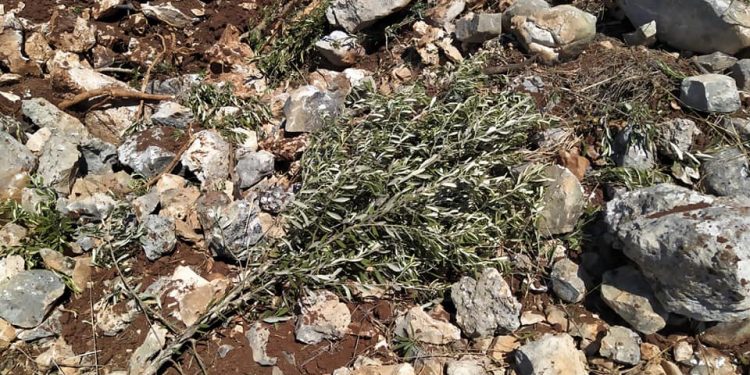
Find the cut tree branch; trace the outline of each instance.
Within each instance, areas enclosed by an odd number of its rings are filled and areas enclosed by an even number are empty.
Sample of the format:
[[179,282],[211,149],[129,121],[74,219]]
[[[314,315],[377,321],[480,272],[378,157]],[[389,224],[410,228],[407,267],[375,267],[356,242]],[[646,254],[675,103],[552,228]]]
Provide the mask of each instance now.
[[61,102],[58,106],[59,108],[64,110],[92,98],[103,96],[113,98],[150,100],[154,101],[169,100],[173,99],[173,96],[169,95],[165,95],[149,94],[129,89],[106,87],[81,93],[71,99]]

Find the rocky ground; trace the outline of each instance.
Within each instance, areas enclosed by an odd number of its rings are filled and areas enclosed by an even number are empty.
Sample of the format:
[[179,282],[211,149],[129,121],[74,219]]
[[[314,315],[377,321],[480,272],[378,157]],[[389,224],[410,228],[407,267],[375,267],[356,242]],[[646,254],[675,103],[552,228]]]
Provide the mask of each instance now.
[[346,375],[601,374],[745,374],[750,368],[750,176],[748,169],[750,58],[750,4],[740,0],[498,1],[472,0],[154,0],[0,0],[0,374],[327,374]]

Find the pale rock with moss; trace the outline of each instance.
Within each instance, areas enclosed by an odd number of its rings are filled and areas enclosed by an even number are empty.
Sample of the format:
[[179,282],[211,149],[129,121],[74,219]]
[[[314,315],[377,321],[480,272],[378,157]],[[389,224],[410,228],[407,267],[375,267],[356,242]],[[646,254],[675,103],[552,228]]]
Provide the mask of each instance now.
[[354,65],[359,59],[365,55],[365,51],[358,41],[356,36],[337,30],[335,30],[315,43],[315,47],[326,60],[336,67],[348,67]]
[[513,17],[511,21],[511,28],[514,34],[528,51],[540,57],[544,62],[551,63],[567,58],[576,57],[596,35],[596,17],[571,5],[561,5],[550,8],[539,9],[527,15]]
[[520,375],[546,375],[551,374],[584,375],[588,374],[586,363],[586,358],[583,352],[578,350],[572,337],[567,334],[560,334],[556,335],[548,333],[536,340],[531,341],[517,349],[514,355],[517,370]]
[[728,76],[717,74],[703,74],[705,75],[694,76],[683,79],[680,91],[680,99],[682,103],[688,107],[701,112],[712,113],[731,113],[740,109],[741,105],[740,97],[735,80]]
[[513,295],[509,285],[505,281],[497,270],[493,268],[486,268],[477,279],[465,277],[451,286],[451,298],[456,308],[456,322],[462,330],[464,335],[470,338],[489,337],[502,333],[512,332],[520,327],[520,321],[521,305]]
[[746,214],[750,208],[750,199],[742,197],[715,197],[670,184],[661,184],[621,194],[607,204],[604,215],[604,221],[609,231],[617,240],[615,245],[638,266],[654,289],[655,295],[667,311],[683,315],[699,321],[729,321],[750,317],[750,290],[746,285],[750,277],[750,270],[743,266],[750,260],[750,217]]
[[461,339],[461,332],[459,328],[450,323],[433,318],[423,310],[419,305],[410,309],[405,315],[400,317],[396,320],[394,332],[398,336],[406,337],[419,342],[436,345],[444,345]]
[[412,0],[333,0],[326,12],[326,18],[331,25],[340,26],[350,33],[355,33],[375,24],[377,21],[408,7]]
[[653,334],[666,327],[669,314],[657,299],[648,282],[638,270],[630,266],[624,266],[604,273],[600,290],[601,296],[605,303],[631,326],[638,331],[645,334]]

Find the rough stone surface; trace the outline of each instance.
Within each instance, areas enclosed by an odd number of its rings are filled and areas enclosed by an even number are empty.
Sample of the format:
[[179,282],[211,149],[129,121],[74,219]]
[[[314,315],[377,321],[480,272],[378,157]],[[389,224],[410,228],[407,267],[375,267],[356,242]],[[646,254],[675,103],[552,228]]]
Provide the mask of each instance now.
[[640,26],[655,20],[658,27],[658,39],[678,49],[704,53],[710,53],[718,51],[733,55],[750,45],[750,14],[747,3],[741,1],[725,0],[617,0],[619,4],[633,25]]
[[572,337],[566,334],[555,335],[547,333],[539,339],[528,343],[520,347],[515,353],[515,361],[519,375],[549,375],[556,374],[583,375],[588,374],[586,367],[586,359],[584,354],[576,348],[575,343]]
[[307,344],[316,344],[324,340],[334,340],[341,339],[348,331],[348,327],[351,322],[351,314],[348,308],[345,304],[340,302],[337,296],[327,291],[322,291],[313,293],[306,297],[302,298],[300,302],[301,310],[301,315],[298,320],[295,332],[295,336],[298,341]]
[[268,329],[263,327],[259,322],[250,327],[245,335],[251,348],[254,361],[263,366],[272,366],[276,364],[277,358],[268,356],[267,351],[267,346],[270,333]]
[[258,215],[260,210],[256,203],[245,200],[232,201],[226,194],[219,192],[209,192],[202,196],[196,203],[196,209],[203,229],[206,242],[214,256],[235,261],[247,259],[249,249],[263,238],[263,229]]
[[267,151],[260,151],[256,152],[247,153],[240,158],[239,159],[235,167],[235,172],[238,179],[240,189],[250,188],[267,176],[273,174],[274,170],[274,164],[275,158],[273,154]]
[[612,326],[602,340],[601,343],[600,353],[603,357],[611,359],[618,363],[629,365],[637,365],[641,359],[641,355],[640,348],[641,340],[638,334],[625,327],[617,326]]
[[188,128],[193,120],[193,115],[191,109],[184,106],[178,103],[170,101],[165,101],[158,105],[155,112],[151,115],[151,121],[158,126],[169,126],[182,129]]
[[700,321],[729,321],[750,317],[750,289],[746,286],[750,278],[750,270],[743,267],[750,259],[748,242],[750,238],[750,201],[746,198],[716,198],[670,184],[661,184],[622,194],[608,203],[605,212],[605,222],[609,230],[615,237],[624,254],[636,263],[653,287],[657,297],[668,311],[680,314]]
[[51,130],[52,134],[57,134],[65,137],[74,142],[80,143],[89,137],[89,132],[79,120],[61,110],[45,99],[41,98],[33,98],[35,99],[24,100],[21,107],[23,115],[29,119],[33,124],[41,128],[47,128]]
[[695,56],[691,59],[694,63],[703,68],[709,73],[722,73],[731,68],[738,60],[738,59],[733,56],[720,52],[715,52],[710,54]]
[[176,244],[175,225],[173,220],[169,218],[156,215],[149,215],[144,218],[142,223],[145,229],[145,234],[141,239],[141,243],[144,249],[147,258],[153,261],[173,251]]
[[434,26],[449,28],[451,23],[463,12],[466,6],[466,0],[438,0],[435,5],[425,12],[425,18],[427,22]]
[[157,127],[151,128],[127,138],[118,148],[118,158],[121,163],[131,168],[136,172],[147,178],[153,177],[159,173],[171,163],[175,156],[175,152],[165,145],[174,141],[168,137],[174,137],[174,129],[167,127]]
[[750,140],[750,120],[743,118],[725,118],[721,125],[724,129],[732,134],[737,136],[740,140],[746,141]]
[[711,159],[705,161],[702,165],[701,170],[703,178],[703,184],[707,191],[715,195],[722,196],[741,196],[750,197],[750,174],[748,157],[744,152],[737,148],[727,148],[712,155]]
[[202,182],[204,187],[209,187],[217,183],[226,181],[228,179],[230,170],[230,154],[231,146],[216,130],[204,130],[195,134],[193,143],[185,151],[180,159],[183,166],[197,176],[198,180]]
[[0,174],[12,172],[32,172],[36,166],[36,158],[28,148],[9,134],[3,131],[0,131],[0,158],[3,162],[0,166]]
[[323,127],[327,119],[335,118],[339,113],[341,104],[340,100],[329,93],[325,92],[314,86],[310,85],[306,85],[292,91],[284,106],[284,114],[286,118],[286,122],[285,129],[289,132],[310,132]]
[[23,272],[25,268],[25,261],[21,256],[17,255],[10,255],[0,259],[0,283],[1,283]]
[[451,286],[451,298],[456,308],[456,322],[466,336],[471,338],[484,337],[490,337],[500,333],[515,331],[521,325],[519,320],[521,305],[512,294],[509,286],[496,269],[488,268],[483,271],[478,280],[468,277],[464,277],[457,283]]
[[4,281],[0,281],[0,317],[15,326],[23,328],[33,328],[43,322],[53,303],[62,296],[65,290],[65,285],[60,278],[54,272],[46,270],[31,270],[19,273]]
[[76,144],[61,136],[53,135],[45,145],[40,156],[37,174],[42,177],[45,185],[53,188],[58,192],[66,196],[70,193],[71,187],[78,172],[81,155]]
[[732,113],[739,109],[741,104],[738,90],[735,81],[730,77],[717,74],[706,74],[702,75],[684,78],[681,85],[680,99],[684,105],[701,112],[716,113]]
[[636,330],[645,334],[653,334],[666,326],[668,314],[654,295],[648,283],[637,269],[629,266],[625,266],[609,271],[604,274],[601,289],[602,300]]
[[480,14],[472,14],[456,21],[456,38],[460,41],[468,43],[481,43],[485,41],[499,36],[502,32],[502,19],[503,15],[500,13],[482,13]]
[[183,29],[192,25],[195,19],[184,13],[167,1],[167,3],[156,5],[145,4],[141,6],[141,10],[146,17],[155,19],[168,25],[179,29]]
[[447,361],[446,369],[446,375],[483,375],[488,373],[482,364],[479,360],[464,359],[460,360]]
[[654,169],[655,165],[653,145],[648,140],[646,136],[641,132],[631,127],[627,127],[618,133],[615,138],[613,144],[613,160],[617,166],[642,170]]
[[411,0],[333,0],[326,12],[327,21],[332,25],[337,25],[343,27],[348,33],[355,33],[364,29],[372,25],[377,21],[401,10],[407,7],[411,2]]
[[656,43],[657,39],[657,25],[655,21],[651,21],[636,28],[635,32],[623,34],[623,36],[626,43],[631,46],[636,46],[640,45],[645,46],[651,46]]
[[440,345],[444,345],[461,339],[461,332],[459,328],[448,322],[435,319],[426,313],[419,305],[410,309],[405,316],[399,318],[396,322],[396,327],[394,331],[397,335],[410,338],[417,341],[429,344]]
[[543,236],[547,236],[568,233],[574,230],[580,216],[582,215],[585,202],[583,189],[577,177],[566,168],[558,166],[549,166],[544,169],[544,174],[547,179],[545,186],[545,190],[543,200],[543,207],[539,214],[539,219],[537,222],[537,229]]
[[80,146],[81,154],[85,163],[86,172],[90,174],[101,174],[112,173],[114,164],[117,162],[117,148],[112,144],[108,143],[96,138],[92,138]]
[[358,59],[365,55],[365,50],[359,43],[356,37],[341,31],[336,30],[324,37],[315,44],[316,49],[320,52],[323,57],[332,64],[337,67],[348,67],[354,65]]
[[583,47],[593,39],[596,33],[596,17],[571,5],[559,5],[551,8],[541,8],[526,16],[516,16],[511,20],[512,30],[516,36],[529,52],[536,54],[547,62],[554,62],[569,57],[575,57],[581,52]]
[[708,345],[722,349],[727,349],[745,344],[745,343],[750,342],[750,319],[745,319],[743,320],[718,323],[718,324],[708,329],[700,336],[701,342],[708,344]]
[[689,152],[692,145],[694,137],[701,133],[694,121],[687,119],[675,119],[663,123],[658,126],[659,132],[657,146],[660,153],[674,160],[683,160],[685,153]]
[[149,359],[156,355],[158,351],[162,349],[166,343],[167,329],[155,324],[150,328],[149,328],[143,343],[134,351],[129,361],[129,369],[128,374],[139,374],[144,373],[145,367],[150,363]]
[[586,293],[586,289],[582,273],[585,271],[575,263],[568,259],[563,259],[556,262],[553,266],[550,275],[553,290],[558,297],[564,301],[570,303],[576,303],[581,301],[584,297]]
[[551,7],[548,2],[544,0],[515,0],[505,11],[503,14],[503,23],[502,25],[504,30],[510,30],[512,25],[511,20],[517,16],[530,16],[541,9],[547,9]]

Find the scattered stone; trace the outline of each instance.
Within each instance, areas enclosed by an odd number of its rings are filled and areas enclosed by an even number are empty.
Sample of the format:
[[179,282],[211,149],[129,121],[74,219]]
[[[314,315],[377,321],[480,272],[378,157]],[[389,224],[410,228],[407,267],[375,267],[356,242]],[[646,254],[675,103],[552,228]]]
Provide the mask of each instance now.
[[460,41],[467,43],[480,43],[497,37],[502,34],[502,19],[503,15],[500,13],[489,13],[473,14],[473,13],[456,21],[456,38]]
[[625,266],[609,271],[604,274],[601,289],[602,300],[635,329],[643,334],[653,334],[666,326],[668,314],[654,295],[649,284],[638,270],[629,266]]
[[42,153],[39,159],[39,165],[37,173],[43,180],[45,185],[53,188],[59,193],[66,197],[70,193],[72,185],[78,172],[81,155],[76,144],[61,136],[53,135],[44,146]]
[[451,290],[451,298],[456,308],[456,322],[466,336],[470,338],[489,337],[499,333],[512,332],[519,328],[520,324],[519,320],[521,305],[512,294],[511,289],[496,269],[488,268],[483,271],[478,280],[468,277],[463,277],[459,282],[452,285]]
[[679,341],[674,345],[673,350],[673,357],[675,361],[681,364],[690,364],[693,359],[693,353],[694,353],[692,345],[686,341],[682,340],[684,341]]
[[558,374],[581,375],[588,374],[586,367],[586,359],[584,354],[580,351],[576,349],[575,343],[572,337],[566,334],[555,335],[547,333],[539,339],[528,343],[520,347],[515,353],[515,362],[520,375],[537,375]]
[[215,72],[228,72],[237,73],[247,77],[251,77],[256,76],[260,73],[255,65],[249,61],[255,58],[255,53],[249,45],[241,40],[242,35],[240,30],[232,24],[228,24],[225,28],[219,40],[210,48],[206,51],[204,55],[210,62],[210,69]]
[[574,129],[568,128],[549,128],[551,129],[546,129],[534,135],[534,141],[540,149],[547,150],[555,150],[561,147],[566,142],[575,138]]
[[735,81],[730,77],[718,74],[705,74],[703,75],[690,77],[686,78],[682,81],[680,99],[684,105],[698,111],[712,113],[731,113],[737,111],[741,105],[739,95]]
[[596,33],[596,17],[571,5],[560,5],[550,8],[541,8],[526,16],[516,16],[511,20],[512,30],[516,36],[528,51],[541,57],[544,62],[551,63],[566,58],[577,56],[582,50],[594,37]]
[[49,43],[42,32],[33,32],[26,37],[24,48],[28,57],[38,64],[45,64],[50,58],[54,56],[54,50],[49,45]]
[[144,15],[149,18],[157,20],[177,29],[184,29],[191,26],[197,20],[187,15],[172,5],[171,2],[166,2],[158,5],[142,4],[140,8]]
[[54,272],[46,270],[31,270],[19,273],[4,281],[0,281],[0,317],[15,326],[23,328],[33,328],[42,322],[56,300],[62,296],[65,290],[65,285],[62,281]]
[[147,215],[142,223],[145,230],[145,235],[141,237],[141,243],[144,249],[147,258],[153,261],[173,251],[176,245],[175,225],[173,219],[156,215]]
[[521,344],[518,339],[512,336],[496,336],[493,342],[488,350],[488,355],[493,359],[497,361],[503,361],[506,355],[512,352],[522,345]]
[[738,136],[741,141],[746,141],[750,140],[750,120],[743,118],[725,118],[721,125],[724,129],[730,133],[730,134]]
[[27,330],[19,330],[17,338],[26,342],[31,342],[46,338],[61,336],[62,330],[62,324],[60,320],[61,314],[59,309],[52,312],[46,320],[38,326]]
[[691,57],[692,62],[705,69],[709,73],[722,73],[731,68],[738,60],[738,59],[733,56],[720,52],[715,52],[710,54]]
[[118,148],[118,158],[121,163],[131,168],[137,173],[147,178],[154,177],[164,170],[172,161],[175,157],[176,147],[180,135],[175,128],[167,127],[157,127],[151,128],[127,138]]
[[613,160],[617,166],[636,169],[645,171],[653,169],[656,165],[653,147],[647,136],[640,130],[629,126],[617,134],[614,140],[613,149]]
[[245,334],[251,348],[254,361],[263,366],[274,366],[277,362],[277,358],[268,356],[266,350],[270,333],[268,329],[263,327],[260,323],[254,323]]
[[72,276],[75,265],[75,260],[62,254],[63,253],[47,248],[39,250],[39,255],[41,256],[46,268],[60,273],[67,276]]
[[724,149],[713,155],[711,159],[707,160],[702,164],[701,173],[703,176],[703,185],[710,193],[720,196],[739,196],[750,197],[750,174],[748,156],[740,149],[733,147]]
[[458,340],[462,337],[459,328],[450,323],[435,319],[426,313],[419,305],[410,309],[405,316],[400,317],[396,322],[395,334],[403,337],[407,337],[420,342],[436,345],[445,345]]
[[570,303],[576,303],[581,301],[586,294],[586,290],[583,273],[585,271],[572,261],[566,258],[558,261],[553,266],[550,276],[552,283],[552,288],[558,297],[564,301]]
[[414,361],[414,370],[416,374],[423,375],[444,375],[444,370],[445,364],[444,360],[436,358],[419,358]]
[[713,348],[707,347],[702,348],[697,358],[697,365],[690,370],[689,375],[734,375],[740,373],[729,356]]
[[263,237],[263,231],[261,223],[258,217],[260,210],[256,202],[245,200],[232,201],[226,194],[219,192],[209,192],[196,201],[196,209],[203,230],[206,243],[214,256],[234,261],[241,261],[247,259],[251,247],[259,242]]
[[16,332],[15,328],[13,328],[11,324],[4,320],[0,318],[0,353],[1,353],[10,346],[11,343],[15,340],[16,336]]
[[28,233],[28,230],[22,226],[21,226],[12,222],[7,224],[6,224],[0,228],[0,248],[8,249],[8,248],[21,246]]
[[25,268],[25,261],[21,256],[17,255],[10,255],[0,259],[0,283],[10,279],[19,274],[23,272]]
[[329,93],[322,91],[316,87],[311,85],[306,85],[292,91],[284,106],[284,114],[286,118],[286,123],[285,128],[287,132],[311,132],[324,126],[326,122],[338,116],[340,110],[341,102]]
[[356,369],[352,370],[345,368],[335,370],[332,375],[416,375],[413,367],[407,363],[394,365],[367,365],[356,367]]
[[658,39],[680,50],[686,50],[701,53],[710,53],[718,51],[733,55],[750,45],[748,41],[750,37],[750,12],[747,3],[729,0],[618,0],[617,2],[633,25],[642,25],[655,21],[658,26]]
[[693,143],[694,136],[701,133],[694,121],[687,119],[675,119],[666,122],[659,125],[660,133],[658,138],[657,145],[660,153],[674,160],[684,160],[683,155],[689,151]]
[[708,329],[700,336],[701,342],[720,349],[727,349],[745,344],[750,341],[750,319],[719,323]]
[[79,373],[79,369],[81,364],[81,357],[76,355],[69,344],[65,342],[64,338],[60,337],[50,346],[48,350],[38,355],[35,360],[35,364],[44,372],[48,372],[53,369],[64,375],[72,375]]
[[154,94],[171,95],[179,97],[183,96],[201,83],[201,74],[187,74],[176,77],[169,78],[164,80],[152,80],[147,87],[146,92]]
[[101,222],[110,214],[118,203],[107,193],[96,192],[92,194],[80,197],[75,197],[72,193],[69,198],[60,198],[57,202],[57,210],[64,215],[75,218],[85,218],[93,222]]
[[235,173],[238,179],[239,187],[241,189],[246,189],[255,185],[264,178],[274,173],[274,164],[275,158],[273,154],[267,151],[259,151],[255,152],[247,153],[240,158],[239,159],[235,167]]
[[377,21],[406,8],[412,2],[409,0],[333,0],[327,10],[326,15],[328,21],[331,25],[343,27],[348,33],[355,33],[364,29],[372,25]]
[[638,27],[634,32],[622,34],[626,44],[632,46],[644,46],[648,47],[652,46],[656,43],[657,39],[657,25],[655,21],[651,21]]
[[539,218],[537,222],[537,230],[544,236],[550,236],[572,232],[574,230],[580,216],[582,215],[585,203],[584,191],[577,177],[566,168],[554,165],[548,166],[544,169],[544,174],[547,179],[545,186],[543,201],[543,207],[539,213]]
[[110,88],[131,89],[127,84],[114,78],[99,72],[93,69],[86,60],[82,60],[78,54],[57,50],[54,55],[47,63],[50,74],[50,80],[55,88],[61,91],[66,91],[77,93],[105,88]]
[[343,303],[341,303],[336,295],[327,291],[319,291],[302,298],[300,302],[301,310],[301,315],[298,319],[295,332],[295,336],[298,341],[307,344],[317,344],[324,340],[337,340],[343,338],[348,331],[348,327],[351,322],[351,314],[347,306]]
[[3,162],[0,171],[2,173],[32,172],[36,166],[36,158],[30,150],[20,142],[6,132],[0,131],[0,158]]
[[222,183],[228,179],[230,170],[230,152],[231,146],[216,130],[204,130],[195,134],[193,143],[187,149],[183,154],[181,158],[182,165],[197,176],[198,180],[202,182],[204,187],[215,187],[217,183]]
[[605,212],[605,222],[611,234],[615,236],[624,254],[636,263],[652,286],[658,299],[667,310],[701,321],[728,321],[742,319],[750,316],[750,290],[745,285],[750,278],[750,274],[741,266],[750,255],[746,250],[749,241],[750,217],[746,214],[750,201],[739,198],[716,198],[670,184],[660,184],[622,194],[608,203]]
[[149,363],[149,359],[158,353],[166,344],[166,338],[168,333],[167,329],[157,324],[152,324],[148,330],[148,332],[144,341],[133,353],[130,359],[128,369],[128,374],[138,374],[145,373],[146,367]]
[[316,49],[323,55],[323,57],[336,67],[348,67],[354,65],[361,57],[365,56],[365,50],[359,43],[356,37],[341,31],[335,30],[323,38],[315,44]]
[[603,357],[611,359],[618,363],[634,366],[640,362],[641,358],[640,348],[641,340],[638,334],[624,327],[618,326],[612,326],[602,340],[601,343],[600,353]]
[[647,361],[650,361],[657,358],[661,357],[662,353],[661,348],[657,345],[649,343],[642,343],[640,346],[641,358]]
[[515,0],[505,11],[503,14],[503,23],[502,25],[504,30],[510,30],[512,26],[511,22],[514,17],[519,16],[528,17],[540,10],[551,8],[547,1],[543,0]]
[[54,134],[62,136],[73,142],[80,143],[84,140],[89,138],[89,132],[79,120],[61,110],[45,99],[41,98],[36,98],[22,101],[22,112],[25,117],[29,119],[32,123],[40,128],[48,128]]
[[452,360],[447,362],[446,369],[446,375],[483,375],[488,373],[485,369],[481,362],[477,360],[467,359],[463,359],[461,360]]
[[[41,69],[37,63],[24,57],[23,50],[23,32],[20,27],[7,27],[4,26],[0,33],[0,61],[11,73],[23,75],[41,76]],[[7,15],[4,23],[8,24],[8,17]]]
[[544,322],[546,319],[544,315],[540,313],[532,311],[524,311],[520,317],[520,322],[522,326],[532,325]]
[[75,53],[87,53],[96,43],[96,25],[88,19],[81,17],[75,17],[70,14],[54,11],[47,27],[48,31],[45,36],[51,45],[55,46],[57,50]]
[[93,10],[93,15],[96,20],[101,20],[107,18],[112,17],[117,14],[120,10],[120,6],[124,5],[125,0],[97,0],[96,4]]
[[75,260],[75,265],[72,272],[71,279],[74,287],[79,291],[83,291],[87,287],[90,280],[91,280],[92,266],[90,257],[77,257]]
[[464,11],[466,4],[466,0],[438,0],[435,4],[425,12],[425,20],[432,25],[437,27],[450,28],[449,25]]
[[151,116],[151,121],[158,126],[168,126],[186,130],[194,120],[191,109],[181,105],[181,104],[171,101],[164,101],[157,106],[156,111]]

